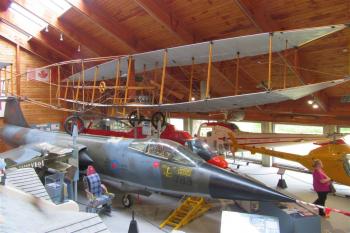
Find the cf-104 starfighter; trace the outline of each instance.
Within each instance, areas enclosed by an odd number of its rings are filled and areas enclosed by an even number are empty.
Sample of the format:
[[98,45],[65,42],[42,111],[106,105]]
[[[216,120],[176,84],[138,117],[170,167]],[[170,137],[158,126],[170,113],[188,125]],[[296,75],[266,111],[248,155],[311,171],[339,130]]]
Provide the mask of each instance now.
[[[105,183],[119,187],[125,194],[122,199],[124,206],[130,206],[130,193],[137,193],[149,196],[153,191],[183,195],[202,196],[206,197],[239,200],[275,201],[292,202],[296,200],[250,179],[234,173],[212,166],[180,144],[168,140],[156,139],[130,139],[107,137],[87,136],[78,136],[80,166],[83,170],[91,161]],[[5,125],[0,131],[0,137],[8,144],[18,146],[17,150],[25,151],[26,158],[16,157],[16,161],[30,160],[37,156],[37,151],[42,143],[50,144],[55,148],[69,148],[72,142],[71,136],[67,134],[47,132],[29,128],[20,108],[18,100],[14,98],[8,98],[5,113]],[[11,160],[11,151],[7,151],[5,156],[7,160]],[[34,156],[29,156],[32,150]]]

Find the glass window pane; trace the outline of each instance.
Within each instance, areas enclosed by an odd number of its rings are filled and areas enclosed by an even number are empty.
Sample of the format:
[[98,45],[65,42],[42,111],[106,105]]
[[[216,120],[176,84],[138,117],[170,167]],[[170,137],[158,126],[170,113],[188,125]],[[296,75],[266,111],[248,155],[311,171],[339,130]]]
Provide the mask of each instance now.
[[261,123],[253,122],[231,122],[237,125],[240,131],[256,133],[261,133],[262,129],[261,128]]
[[314,126],[298,125],[280,124],[274,124],[274,132],[276,133],[303,134],[323,134],[323,127],[321,126]]
[[184,130],[184,119],[178,118],[170,118],[169,121],[170,124],[174,125],[176,130],[182,130],[180,131]]
[[339,133],[346,134],[350,134],[350,127],[340,127],[339,129]]

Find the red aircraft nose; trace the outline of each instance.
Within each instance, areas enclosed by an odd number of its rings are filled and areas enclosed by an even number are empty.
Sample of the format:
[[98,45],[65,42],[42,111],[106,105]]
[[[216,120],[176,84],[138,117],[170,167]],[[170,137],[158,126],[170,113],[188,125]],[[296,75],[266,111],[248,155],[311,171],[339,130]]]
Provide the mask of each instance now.
[[210,158],[207,162],[214,165],[224,169],[227,169],[228,168],[228,164],[226,160],[221,156],[217,155],[213,156],[211,159]]

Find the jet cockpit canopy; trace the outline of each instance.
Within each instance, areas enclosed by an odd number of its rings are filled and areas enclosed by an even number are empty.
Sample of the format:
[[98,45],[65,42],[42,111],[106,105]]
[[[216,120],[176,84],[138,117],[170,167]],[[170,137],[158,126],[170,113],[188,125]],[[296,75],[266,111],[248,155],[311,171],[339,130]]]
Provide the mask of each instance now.
[[129,148],[145,153],[147,155],[163,160],[180,164],[188,166],[195,166],[199,163],[206,162],[187,148],[178,143],[169,140],[163,139],[155,139],[153,138],[151,139],[135,140],[129,144]]

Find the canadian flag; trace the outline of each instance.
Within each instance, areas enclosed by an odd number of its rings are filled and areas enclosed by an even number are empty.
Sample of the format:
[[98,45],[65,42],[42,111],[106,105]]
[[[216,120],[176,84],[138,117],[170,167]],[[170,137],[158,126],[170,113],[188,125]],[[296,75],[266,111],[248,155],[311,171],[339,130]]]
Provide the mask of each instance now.
[[45,68],[41,69],[28,69],[27,72],[27,80],[35,80],[39,81],[48,82],[49,80],[49,69]]

